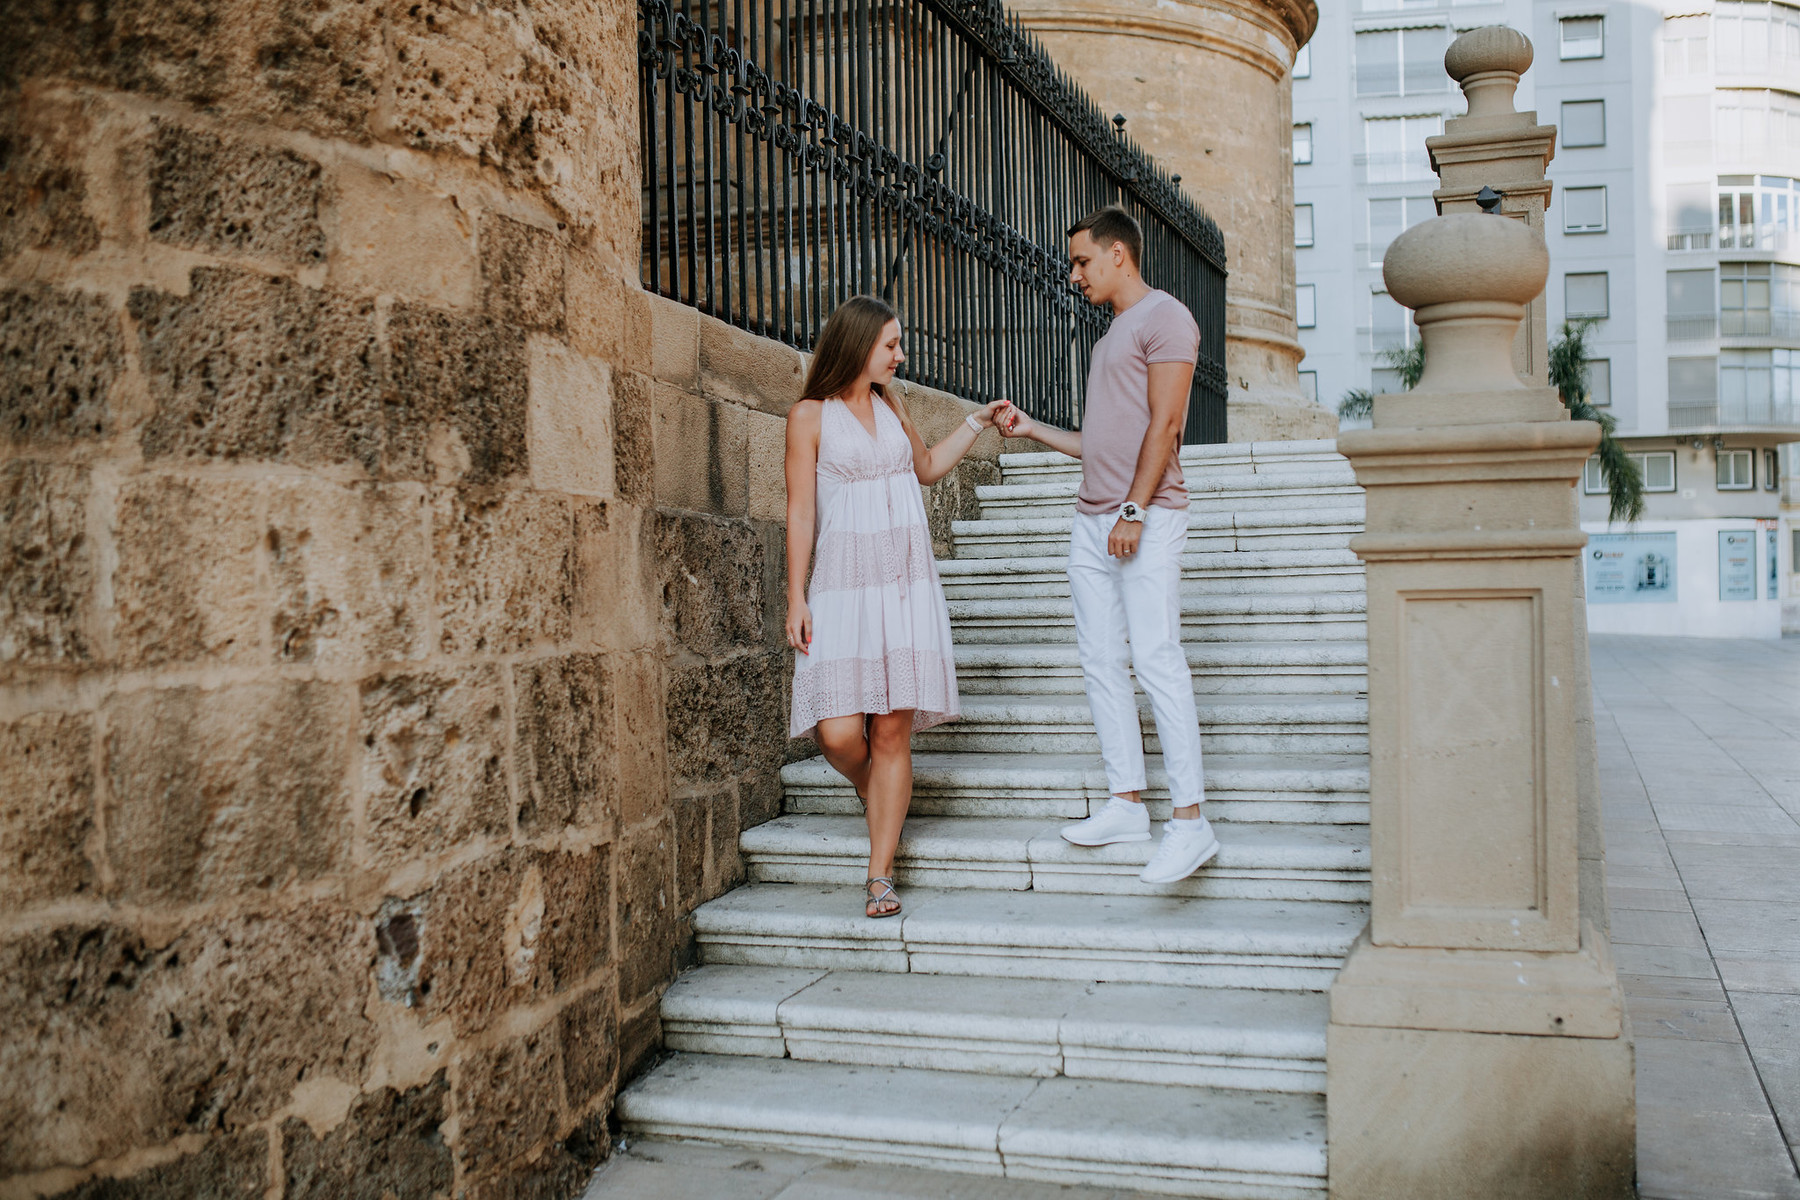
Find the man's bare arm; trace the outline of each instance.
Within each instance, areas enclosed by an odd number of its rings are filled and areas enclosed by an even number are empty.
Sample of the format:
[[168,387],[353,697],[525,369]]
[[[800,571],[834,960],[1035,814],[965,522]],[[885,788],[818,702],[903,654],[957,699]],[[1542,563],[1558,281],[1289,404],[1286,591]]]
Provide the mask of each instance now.
[[1080,431],[1069,431],[1039,423],[1015,408],[1012,412],[1013,420],[1011,424],[1002,424],[998,426],[1006,438],[1030,438],[1051,449],[1077,459],[1082,457],[1081,436]]
[[1141,508],[1148,506],[1159,486],[1171,457],[1179,445],[1183,429],[1194,364],[1181,362],[1151,363],[1148,368],[1148,398],[1150,421],[1141,447],[1128,497]]

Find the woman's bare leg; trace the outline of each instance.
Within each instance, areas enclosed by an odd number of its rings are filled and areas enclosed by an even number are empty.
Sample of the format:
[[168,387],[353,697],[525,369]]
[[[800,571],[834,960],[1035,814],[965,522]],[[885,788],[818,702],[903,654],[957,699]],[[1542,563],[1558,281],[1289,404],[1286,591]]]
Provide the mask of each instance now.
[[[894,874],[894,856],[911,800],[912,786],[912,766],[910,748],[913,720],[913,710],[898,710],[892,713],[871,715],[868,738],[870,755],[866,812],[870,841],[869,878],[890,877]],[[894,902],[890,900],[876,907],[877,912],[893,910]]]
[[827,762],[850,782],[859,797],[867,799],[871,764],[870,746],[866,733],[866,720],[863,713],[823,719],[818,723],[815,737]]

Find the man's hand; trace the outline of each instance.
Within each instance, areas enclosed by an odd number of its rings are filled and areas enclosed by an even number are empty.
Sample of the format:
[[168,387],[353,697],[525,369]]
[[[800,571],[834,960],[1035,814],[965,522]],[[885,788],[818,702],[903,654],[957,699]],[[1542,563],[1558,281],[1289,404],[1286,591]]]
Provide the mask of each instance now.
[[1109,534],[1107,549],[1109,556],[1125,559],[1131,558],[1137,552],[1142,534],[1143,526],[1142,522],[1129,522],[1120,517]]
[[1035,422],[1015,406],[1009,403],[1004,412],[996,417],[995,426],[1008,439],[1032,436],[1037,427]]

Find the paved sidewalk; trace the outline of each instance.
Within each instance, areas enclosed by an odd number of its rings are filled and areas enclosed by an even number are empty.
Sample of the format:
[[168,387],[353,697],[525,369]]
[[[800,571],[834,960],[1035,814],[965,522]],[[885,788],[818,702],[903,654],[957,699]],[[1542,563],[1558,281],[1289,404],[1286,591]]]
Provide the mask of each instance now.
[[1646,1200],[1723,1200],[1729,1198],[1800,1198],[1795,1156],[1800,1146],[1800,643],[1608,636],[1593,638],[1592,656],[1613,944],[1637,1043],[1640,1195]]

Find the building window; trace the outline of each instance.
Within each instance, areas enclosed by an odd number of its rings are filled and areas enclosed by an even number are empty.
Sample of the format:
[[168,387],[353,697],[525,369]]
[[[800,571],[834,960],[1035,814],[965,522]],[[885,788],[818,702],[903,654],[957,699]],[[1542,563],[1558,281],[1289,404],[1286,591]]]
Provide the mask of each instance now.
[[1764,490],[1773,492],[1779,490],[1779,452],[1773,448],[1765,448],[1763,458]]
[[1433,176],[1425,139],[1442,132],[1442,115],[1426,115],[1368,119],[1364,120],[1365,150],[1363,161],[1367,184],[1430,180]]
[[1800,424],[1800,349],[1727,349],[1720,352],[1718,367],[1718,421],[1737,424]]
[[1442,94],[1450,81],[1443,68],[1443,59],[1447,46],[1446,30],[1441,25],[1427,28],[1365,32],[1355,35],[1355,68],[1357,96]]
[[1716,451],[1716,485],[1719,490],[1751,490],[1754,486],[1753,472],[1754,464],[1754,451],[1746,449]]
[[1713,233],[1713,187],[1709,184],[1671,185],[1666,192],[1667,209],[1666,216],[1668,234],[1667,249],[1674,251],[1711,249]]
[[1564,188],[1564,231],[1568,233],[1583,233],[1604,232],[1607,227],[1606,190],[1605,186]]
[[1565,317],[1572,319],[1581,318],[1603,319],[1609,316],[1608,272],[1591,272],[1587,273],[1573,273],[1565,275],[1565,294],[1564,305]]
[[1663,148],[1666,165],[1676,167],[1705,167],[1711,165],[1713,153],[1713,118],[1712,95],[1670,95],[1663,100]]
[[1589,391],[1589,402],[1596,407],[1609,407],[1611,399],[1610,359],[1588,359],[1584,364],[1585,376]]
[[1714,273],[1709,269],[1670,270],[1666,274],[1667,337],[1673,341],[1711,340],[1716,334],[1716,303]]
[[1716,356],[1670,357],[1667,366],[1668,413],[1670,428],[1677,431],[1716,424],[1718,415],[1719,362]]
[[1298,79],[1310,78],[1311,74],[1310,49],[1310,43],[1300,47],[1296,55],[1292,73],[1293,78]]
[[1300,371],[1299,377],[1301,392],[1309,401],[1316,404],[1318,399],[1317,378],[1317,371]]
[[1665,75],[1672,77],[1706,74],[1709,70],[1708,57],[1709,20],[1704,14],[1666,18],[1662,32]]
[[1785,91],[1747,88],[1725,88],[1715,92],[1715,162],[1756,164],[1791,162],[1800,148],[1800,97]]
[[1429,196],[1389,199],[1373,199],[1368,202],[1368,228],[1369,264],[1380,265],[1391,242],[1404,230],[1436,215],[1435,203]]
[[1603,56],[1603,19],[1598,16],[1566,17],[1560,20],[1560,58],[1564,60],[1599,58]]
[[1603,99],[1602,100],[1564,101],[1561,105],[1560,136],[1561,145],[1566,148],[1600,147],[1605,145],[1605,108]]
[[1405,308],[1385,292],[1373,292],[1371,296],[1371,350],[1378,354],[1390,350],[1405,350],[1411,346],[1415,333],[1415,328]]
[[[1673,492],[1675,488],[1675,454],[1667,451],[1628,454],[1627,458],[1637,464],[1646,492]],[[1598,456],[1591,456],[1587,461],[1583,478],[1583,489],[1586,494],[1605,494],[1609,489]]]
[[1312,328],[1316,326],[1316,293],[1314,284],[1303,284],[1296,287],[1296,320],[1299,328]]
[[1763,262],[1749,263],[1720,263],[1720,311],[1721,333],[1727,336],[1771,336],[1772,324],[1771,306],[1773,277],[1770,263]]
[[1717,71],[1722,74],[1789,76],[1800,69],[1800,9],[1783,3],[1769,3],[1765,0],[1742,2],[1738,0],[1717,0],[1713,7],[1713,29]]
[[1311,123],[1295,124],[1292,128],[1292,158],[1296,166],[1313,163],[1313,133]]
[[1299,248],[1313,247],[1314,240],[1313,205],[1309,204],[1296,204],[1294,208],[1294,245]]

